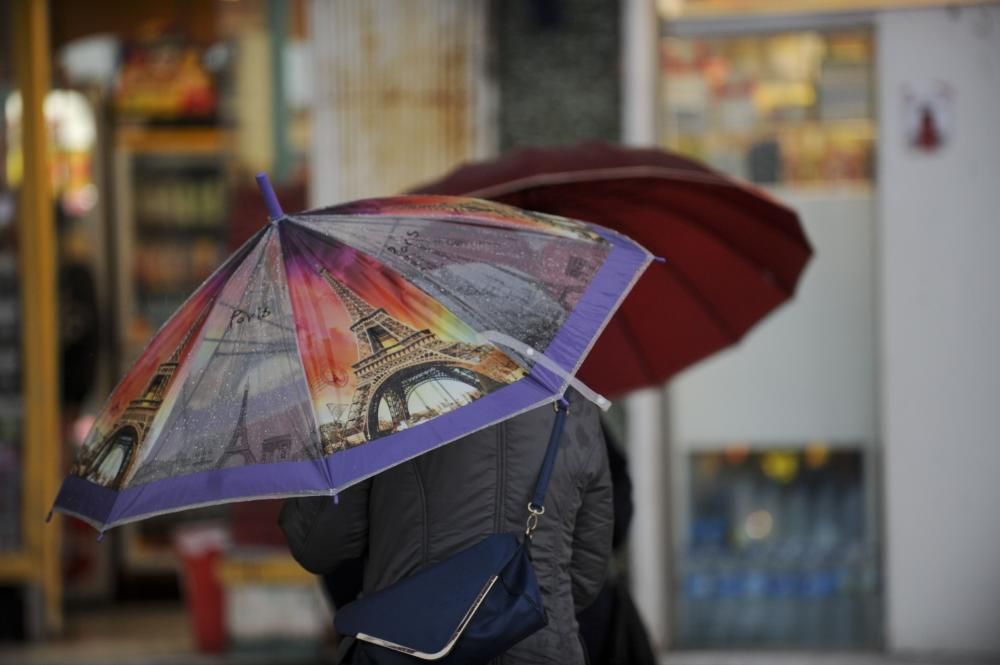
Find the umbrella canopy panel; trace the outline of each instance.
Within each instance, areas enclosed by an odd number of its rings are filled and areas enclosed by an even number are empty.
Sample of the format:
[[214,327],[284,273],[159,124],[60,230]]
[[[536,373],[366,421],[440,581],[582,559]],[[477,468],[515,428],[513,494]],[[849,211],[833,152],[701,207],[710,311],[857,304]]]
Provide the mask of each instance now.
[[[58,498],[56,507],[103,526],[188,506],[270,496],[333,492],[429,449],[560,396],[597,336],[652,256],[623,236],[576,222],[481,201],[443,197],[404,197],[370,201],[280,218],[264,228],[211,277],[165,325],[108,400]],[[514,339],[512,346],[497,345],[496,339]]]

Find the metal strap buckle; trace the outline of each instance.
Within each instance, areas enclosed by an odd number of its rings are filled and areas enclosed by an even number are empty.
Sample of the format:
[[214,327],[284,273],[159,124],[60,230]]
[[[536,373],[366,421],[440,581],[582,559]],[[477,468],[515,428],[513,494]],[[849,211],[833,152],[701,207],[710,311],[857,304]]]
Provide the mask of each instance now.
[[532,532],[537,528],[540,516],[544,514],[545,510],[544,506],[540,507],[536,507],[531,503],[529,501],[528,508],[529,514],[527,521],[525,535],[530,538],[532,536]]

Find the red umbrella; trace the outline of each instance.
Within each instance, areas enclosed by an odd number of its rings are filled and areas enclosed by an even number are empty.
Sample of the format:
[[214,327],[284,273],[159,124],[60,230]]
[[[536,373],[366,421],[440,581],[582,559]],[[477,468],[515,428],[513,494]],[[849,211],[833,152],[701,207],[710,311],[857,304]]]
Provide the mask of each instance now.
[[462,165],[440,180],[419,187],[415,193],[462,194],[499,201],[525,208],[593,222],[621,231],[666,260],[649,267],[596,344],[579,373],[582,380],[604,394],[614,396],[641,387],[661,384],[679,371],[738,340],[764,316],[790,298],[813,251],[794,212],[765,193],[686,158],[655,149],[633,149],[601,143],[588,143],[570,147],[519,149],[492,161]]

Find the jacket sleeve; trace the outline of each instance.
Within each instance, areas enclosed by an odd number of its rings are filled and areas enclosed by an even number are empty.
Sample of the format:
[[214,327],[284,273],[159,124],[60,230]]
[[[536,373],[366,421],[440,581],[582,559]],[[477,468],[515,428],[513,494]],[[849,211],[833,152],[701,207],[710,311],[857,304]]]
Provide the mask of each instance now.
[[614,521],[611,479],[605,443],[602,438],[589,458],[581,508],[578,513],[574,529],[571,569],[572,586],[575,608],[579,611],[590,605],[595,600],[605,581],[610,555]]
[[366,551],[368,539],[368,503],[371,481],[367,481],[351,487],[340,493],[337,500],[329,496],[302,497],[285,500],[279,518],[279,524],[284,533],[293,557],[306,569],[316,574],[327,574],[345,561],[361,557]]

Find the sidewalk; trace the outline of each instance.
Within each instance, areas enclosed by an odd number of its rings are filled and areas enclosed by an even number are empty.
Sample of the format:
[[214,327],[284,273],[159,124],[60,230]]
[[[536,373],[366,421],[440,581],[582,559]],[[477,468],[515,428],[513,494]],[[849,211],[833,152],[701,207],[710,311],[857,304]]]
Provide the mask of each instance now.
[[327,654],[316,654],[315,650],[287,644],[261,645],[254,650],[215,656],[198,653],[191,638],[189,620],[183,606],[178,604],[121,606],[67,614],[66,634],[57,641],[27,645],[0,644],[0,665],[328,665],[333,661]]
[[1000,664],[1000,658],[963,658],[946,655],[936,657],[899,654],[877,654],[855,653],[827,654],[775,652],[738,653],[702,652],[674,652],[662,658],[663,665],[996,665]]
[[[197,653],[191,638],[188,616],[180,603],[159,605],[119,606],[84,612],[70,613],[67,617],[66,635],[60,640],[48,643],[18,646],[0,644],[0,665],[331,665],[332,653],[321,653],[286,644],[267,645],[250,651],[214,656]],[[673,652],[661,658],[664,665],[1000,665],[1000,659],[892,655],[855,653],[825,654],[776,652]]]

